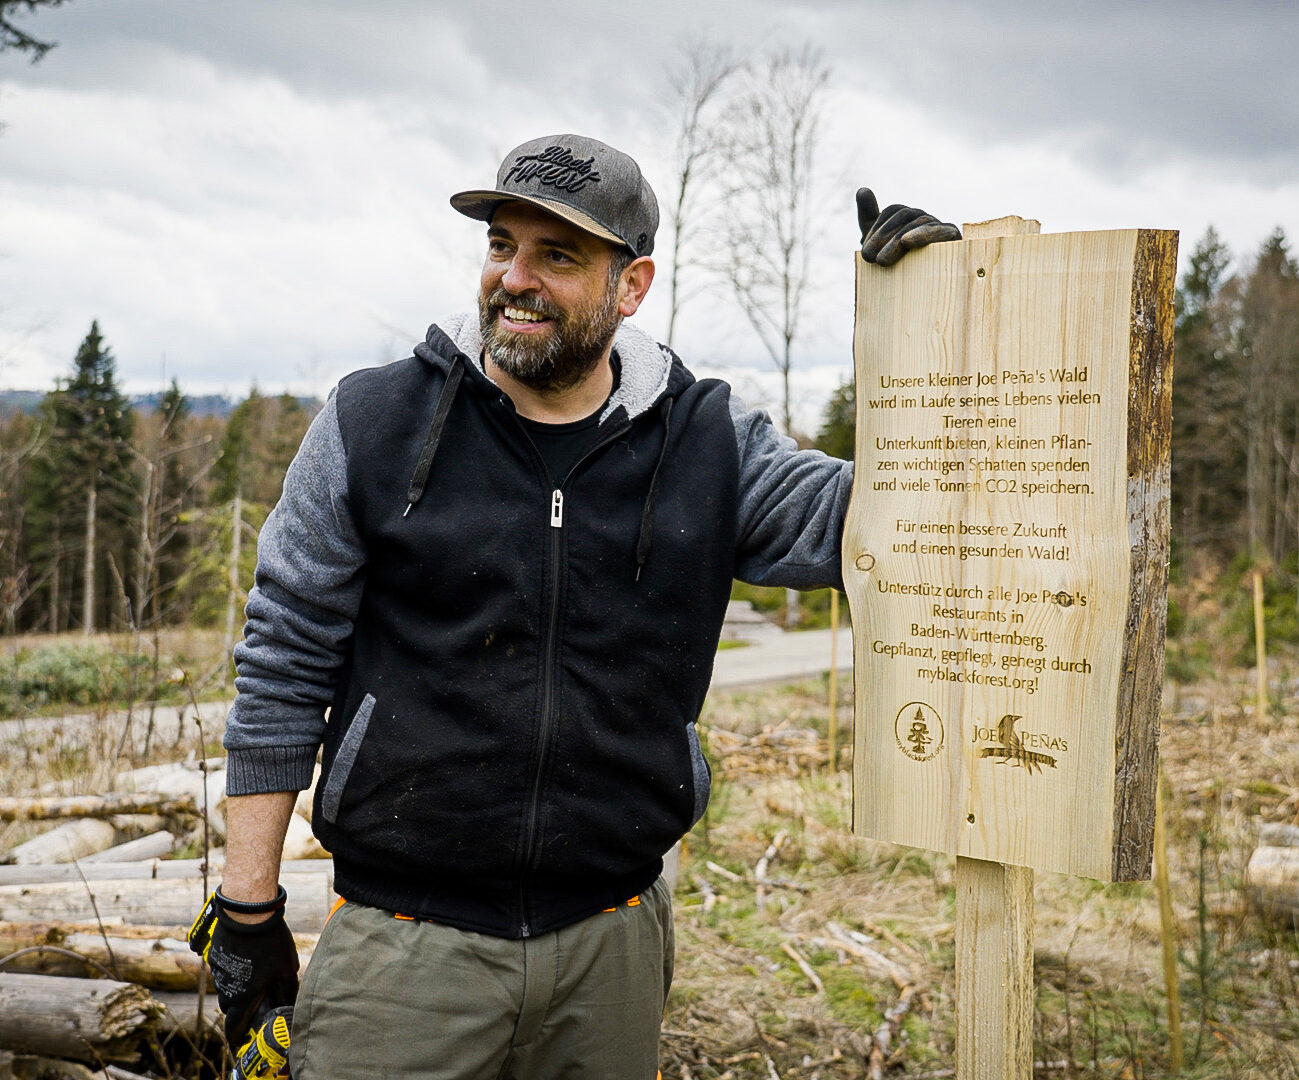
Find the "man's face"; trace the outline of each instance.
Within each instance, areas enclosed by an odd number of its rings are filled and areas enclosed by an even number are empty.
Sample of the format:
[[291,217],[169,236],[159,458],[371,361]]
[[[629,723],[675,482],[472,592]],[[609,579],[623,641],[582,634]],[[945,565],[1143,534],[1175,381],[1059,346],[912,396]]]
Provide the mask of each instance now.
[[579,383],[595,369],[607,351],[619,323],[619,278],[613,270],[613,246],[528,203],[505,203],[496,210],[489,231],[488,251],[481,277],[479,303],[482,338],[488,354],[501,370],[536,391],[564,390]]

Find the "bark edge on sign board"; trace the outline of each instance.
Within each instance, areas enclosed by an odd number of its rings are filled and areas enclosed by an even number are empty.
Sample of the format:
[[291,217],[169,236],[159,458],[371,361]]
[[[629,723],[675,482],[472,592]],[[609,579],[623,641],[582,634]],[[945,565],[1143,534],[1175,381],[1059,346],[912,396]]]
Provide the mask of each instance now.
[[1131,574],[1117,713],[1113,861],[1113,881],[1147,880],[1150,875],[1154,830],[1169,551],[1170,449],[1175,277],[1177,232],[1141,229],[1137,241],[1132,288],[1127,461]]

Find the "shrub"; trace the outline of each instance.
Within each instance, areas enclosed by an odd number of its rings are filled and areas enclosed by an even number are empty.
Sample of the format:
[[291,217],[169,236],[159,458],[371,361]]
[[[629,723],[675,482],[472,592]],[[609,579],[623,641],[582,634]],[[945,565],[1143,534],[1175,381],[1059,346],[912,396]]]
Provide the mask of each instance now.
[[39,711],[52,706],[90,706],[153,697],[158,688],[149,681],[149,657],[115,652],[96,646],[83,646],[61,643],[32,650],[24,650],[0,659],[0,716],[10,716]]

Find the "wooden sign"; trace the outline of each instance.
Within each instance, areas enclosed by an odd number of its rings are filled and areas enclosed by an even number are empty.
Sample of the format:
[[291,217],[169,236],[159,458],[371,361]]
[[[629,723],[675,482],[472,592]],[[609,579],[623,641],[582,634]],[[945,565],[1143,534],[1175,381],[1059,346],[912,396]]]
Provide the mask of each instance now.
[[1114,881],[1148,878],[1154,818],[1168,547],[1168,484],[1175,232],[1136,230],[1035,235],[1021,219],[1005,219],[959,243],[935,244],[884,270],[858,260],[856,340],[857,471],[844,539],[844,575],[854,623],[856,693],[854,823],[859,834],[982,860]]

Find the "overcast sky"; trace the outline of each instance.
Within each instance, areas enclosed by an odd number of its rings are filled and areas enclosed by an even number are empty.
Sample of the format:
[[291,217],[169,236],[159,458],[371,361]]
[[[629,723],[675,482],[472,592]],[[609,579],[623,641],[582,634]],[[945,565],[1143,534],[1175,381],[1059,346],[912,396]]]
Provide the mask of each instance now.
[[[406,355],[432,320],[473,305],[484,230],[448,208],[451,192],[491,184],[501,155],[519,141],[568,130],[599,137],[635,155],[661,194],[669,186],[668,133],[657,110],[683,43],[704,33],[743,52],[811,40],[834,70],[821,174],[828,180],[817,263],[820,287],[798,360],[801,395],[810,411],[850,369],[855,186],[870,184],[885,202],[904,201],[960,223],[1014,213],[1041,219],[1044,231],[1136,227],[1180,229],[1183,260],[1211,223],[1244,264],[1276,225],[1299,238],[1299,5],[1286,2],[1117,2],[809,0],[612,4],[564,0],[512,6],[404,0],[71,0],[21,21],[31,33],[60,43],[39,65],[11,51],[0,62],[0,388],[46,389],[65,372],[92,319],[98,319],[128,391],[149,392],[175,377],[191,393],[323,393],[346,371]],[[728,368],[745,394],[764,397],[765,354],[718,297],[689,306],[677,349],[698,373]],[[636,320],[656,337],[666,332],[666,262],[660,259],[660,281]]]

